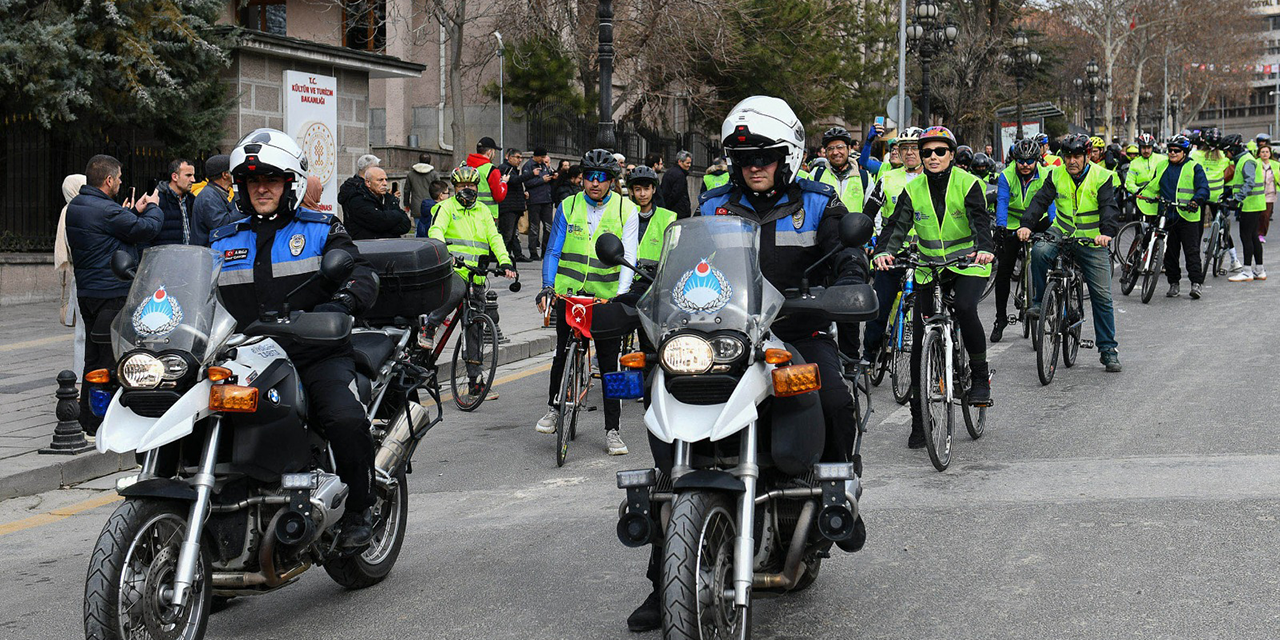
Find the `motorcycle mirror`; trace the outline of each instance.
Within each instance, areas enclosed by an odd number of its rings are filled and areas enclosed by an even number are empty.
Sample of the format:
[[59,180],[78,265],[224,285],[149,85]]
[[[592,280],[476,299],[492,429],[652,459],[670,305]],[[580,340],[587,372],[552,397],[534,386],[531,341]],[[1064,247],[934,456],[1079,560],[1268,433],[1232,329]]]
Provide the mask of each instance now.
[[131,281],[136,277],[137,259],[130,253],[123,250],[116,250],[112,256],[110,264],[112,271],[117,278],[124,281]]
[[859,247],[865,245],[871,238],[874,233],[874,225],[869,216],[851,213],[843,216],[840,223],[839,231],[842,244],[848,247]]
[[346,250],[336,249],[325,253],[322,259],[319,271],[322,276],[331,283],[339,284],[345,281],[352,273],[355,267],[355,260]]
[[629,266],[625,264],[625,251],[621,240],[615,235],[607,233],[601,235],[596,242],[596,250],[597,256],[601,261],[610,266]]

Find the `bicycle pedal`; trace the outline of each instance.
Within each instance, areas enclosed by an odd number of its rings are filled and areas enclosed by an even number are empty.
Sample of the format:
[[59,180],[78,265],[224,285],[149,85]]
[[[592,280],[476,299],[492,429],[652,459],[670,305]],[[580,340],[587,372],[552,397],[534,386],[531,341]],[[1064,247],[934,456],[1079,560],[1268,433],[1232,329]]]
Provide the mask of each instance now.
[[1007,324],[1013,325],[1019,323],[1019,315],[1009,315],[1007,319]]
[[598,380],[602,379],[600,373],[598,372],[594,372],[589,376],[593,379],[597,379]]
[[588,412],[594,412],[598,410],[598,406],[588,406],[587,409]]
[[1081,348],[1092,349],[1096,346],[1093,340],[1081,340],[1080,345]]

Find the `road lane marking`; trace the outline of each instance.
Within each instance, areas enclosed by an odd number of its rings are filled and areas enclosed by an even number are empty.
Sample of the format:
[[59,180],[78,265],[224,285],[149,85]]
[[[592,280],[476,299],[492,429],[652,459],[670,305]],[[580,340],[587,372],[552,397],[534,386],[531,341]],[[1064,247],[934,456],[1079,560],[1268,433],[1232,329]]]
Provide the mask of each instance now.
[[9,534],[57,522],[83,512],[120,501],[124,498],[112,491],[108,491],[89,499],[70,505],[54,509],[48,512],[12,522],[0,525],[0,537]]
[[0,352],[7,352],[36,347],[70,340],[75,336],[71,334],[35,339],[21,342],[0,345]]

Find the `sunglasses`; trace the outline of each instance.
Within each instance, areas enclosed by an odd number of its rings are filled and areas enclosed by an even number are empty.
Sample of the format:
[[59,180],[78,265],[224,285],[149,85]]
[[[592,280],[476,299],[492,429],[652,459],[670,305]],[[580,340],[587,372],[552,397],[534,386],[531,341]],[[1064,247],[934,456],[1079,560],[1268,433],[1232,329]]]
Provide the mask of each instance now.
[[786,157],[786,151],[779,149],[754,149],[731,152],[734,164],[744,167],[753,167],[762,168],[781,161]]
[[1186,152],[1182,149],[1177,147],[1171,147],[1168,149],[1168,153],[1182,153]]
[[920,150],[920,155],[922,159],[925,159],[934,156],[943,157],[950,153],[950,149],[943,147],[936,147],[934,148],[924,149]]
[[583,176],[584,180],[602,183],[610,180],[609,176],[605,171],[597,170],[584,173]]
[[1022,165],[1032,165],[1037,164],[1038,161],[1035,159],[1017,159],[1015,163]]

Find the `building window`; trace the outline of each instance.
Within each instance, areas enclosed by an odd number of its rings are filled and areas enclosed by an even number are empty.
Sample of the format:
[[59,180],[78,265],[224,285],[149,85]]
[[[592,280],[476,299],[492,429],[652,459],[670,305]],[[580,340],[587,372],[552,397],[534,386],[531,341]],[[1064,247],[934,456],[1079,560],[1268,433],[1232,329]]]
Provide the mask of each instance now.
[[275,35],[287,36],[286,21],[286,0],[248,0],[247,4],[240,10],[240,23],[242,27]]
[[349,0],[346,4],[344,15],[344,46],[353,49],[380,53],[385,49],[386,39],[386,0]]

